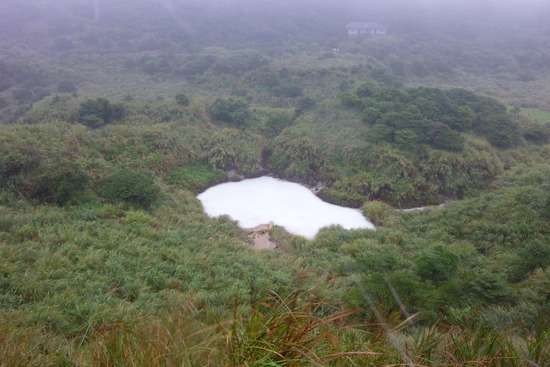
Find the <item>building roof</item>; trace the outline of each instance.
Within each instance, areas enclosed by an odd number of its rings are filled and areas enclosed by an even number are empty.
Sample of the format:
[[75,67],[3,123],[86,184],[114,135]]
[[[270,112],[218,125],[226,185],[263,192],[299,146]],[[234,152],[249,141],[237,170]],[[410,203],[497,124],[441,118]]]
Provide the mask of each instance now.
[[386,27],[380,24],[373,22],[350,22],[346,27],[347,29],[352,30],[386,30]]

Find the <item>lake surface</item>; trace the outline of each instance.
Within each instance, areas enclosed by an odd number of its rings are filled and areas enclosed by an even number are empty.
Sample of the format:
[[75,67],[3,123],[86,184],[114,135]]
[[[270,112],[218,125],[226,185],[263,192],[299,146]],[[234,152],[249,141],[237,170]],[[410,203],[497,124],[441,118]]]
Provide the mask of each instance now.
[[307,188],[301,185],[269,177],[262,177],[242,181],[221,184],[211,188],[198,196],[207,214],[211,217],[217,217],[227,215],[238,222],[241,227],[247,229],[270,223],[283,227],[290,233],[313,239],[321,228],[333,225],[339,225],[346,229],[374,229],[374,225],[367,220],[359,210],[337,206],[323,201]]

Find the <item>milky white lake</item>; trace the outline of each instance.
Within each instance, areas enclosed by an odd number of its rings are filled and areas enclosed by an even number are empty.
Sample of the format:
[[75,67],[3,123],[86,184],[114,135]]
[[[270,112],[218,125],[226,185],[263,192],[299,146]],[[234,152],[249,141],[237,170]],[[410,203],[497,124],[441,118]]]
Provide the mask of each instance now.
[[285,228],[290,233],[312,239],[316,236],[320,229],[332,225],[339,225],[346,229],[374,229],[373,224],[368,221],[359,210],[337,206],[323,201],[307,188],[301,185],[269,177],[262,177],[242,181],[221,184],[213,187],[198,196],[207,214],[211,217],[217,217],[226,215],[237,221],[243,229],[253,228],[259,225],[272,223]]

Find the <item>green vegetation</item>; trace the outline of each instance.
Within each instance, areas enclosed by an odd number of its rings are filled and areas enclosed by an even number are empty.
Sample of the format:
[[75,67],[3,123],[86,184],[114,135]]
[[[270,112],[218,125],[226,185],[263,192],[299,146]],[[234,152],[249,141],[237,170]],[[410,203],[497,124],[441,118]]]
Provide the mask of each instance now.
[[94,128],[102,127],[104,125],[120,119],[124,116],[125,112],[123,106],[119,105],[114,105],[104,98],[98,98],[94,100],[88,100],[81,103],[78,115],[78,121],[83,124],[89,127]]
[[241,126],[245,124],[248,119],[250,114],[248,105],[243,99],[233,98],[224,99],[218,98],[210,107],[209,111],[212,118],[218,121],[225,122],[234,126]]
[[[458,25],[443,16],[424,30],[407,14],[407,22],[388,19],[389,36],[348,39],[344,25],[359,10],[345,14],[342,5],[297,13],[286,1],[273,2],[244,15],[237,6],[219,4],[208,11],[179,2],[99,1],[106,8],[97,13],[89,1],[54,2],[5,0],[7,13],[0,23],[0,146],[0,366],[286,366],[424,366],[543,367],[550,361],[550,133],[549,49],[541,31],[494,28],[495,16]],[[278,246],[276,251],[254,252],[246,232],[229,218],[207,218],[196,194],[225,180],[267,174],[321,188],[319,196],[333,203],[359,208],[378,226],[376,231],[325,228],[311,242],[276,227],[271,235]]]
[[177,94],[175,98],[177,103],[182,106],[189,106],[189,105],[191,102],[189,98],[184,94]]
[[[384,202],[369,202],[368,186],[358,186],[352,196],[379,227],[377,231],[346,231],[336,228],[325,230],[312,242],[277,231],[275,237],[281,249],[268,254],[251,251],[244,233],[229,219],[208,219],[194,194],[222,180],[229,169],[251,177],[269,166],[305,182],[322,176],[352,185],[333,184],[334,190],[355,190],[355,180],[365,176],[365,182],[379,183],[382,176],[357,172],[353,162],[363,157],[346,160],[352,177],[330,165],[337,159],[304,130],[305,122],[293,123],[271,142],[263,136],[204,123],[156,122],[142,118],[141,109],[128,105],[128,119],[101,129],[90,129],[77,124],[46,122],[35,125],[10,125],[0,128],[2,181],[0,233],[2,333],[10,336],[0,342],[3,361],[34,347],[46,351],[27,356],[34,363],[118,363],[131,355],[143,365],[152,365],[163,348],[173,350],[175,360],[204,365],[204,348],[211,351],[212,365],[254,363],[306,363],[339,364],[399,363],[410,359],[438,364],[452,353],[454,360],[483,359],[544,360],[550,352],[546,349],[550,255],[549,197],[550,169],[547,163],[548,146],[524,145],[502,151],[473,136],[467,137],[463,153],[433,150],[418,160],[439,179],[449,173],[447,186],[467,189],[479,182],[491,183],[492,188],[468,194],[473,197],[425,213],[403,214]],[[379,155],[366,155],[389,180],[411,171],[400,184],[417,175],[414,164],[393,172],[403,151],[385,143],[368,148]],[[378,316],[393,329],[396,336],[412,343],[429,334],[431,349],[406,354],[380,336]],[[310,290],[281,309],[276,301],[266,310],[264,302],[272,290],[285,297],[300,289]],[[482,150],[495,167],[490,176],[470,170],[476,166],[460,161],[468,159],[483,167]],[[456,347],[476,340],[483,345],[493,339],[499,346],[491,351]],[[531,355],[509,344],[520,338],[531,348]],[[457,160],[450,173],[436,169],[438,160],[448,163]],[[191,307],[191,316],[183,318],[178,307]],[[462,183],[451,177],[470,174]],[[404,186],[420,196],[420,187]],[[163,336],[150,344],[150,333]],[[300,344],[300,356],[290,345]],[[185,335],[188,329],[205,333]],[[7,348],[15,342],[20,349]]]
[[153,177],[149,175],[124,169],[121,169],[106,178],[100,183],[99,188],[100,195],[109,200],[114,201],[122,201],[148,208],[158,199],[159,190],[155,185]]
[[181,168],[175,169],[170,175],[168,179],[168,183],[175,185],[193,192],[199,192],[220,182],[226,177],[223,171],[213,168],[206,164],[199,163]]
[[545,124],[550,122],[550,112],[543,110],[535,108],[526,108],[521,111],[531,119],[539,123]]
[[503,148],[509,148],[518,143],[520,137],[518,127],[507,112],[505,106],[492,99],[480,97],[463,90],[442,91],[437,89],[421,88],[410,90],[381,90],[371,84],[359,87],[353,96],[346,95],[342,98],[344,103],[362,109],[364,120],[375,127],[375,132],[371,138],[377,141],[385,141],[395,145],[402,149],[411,149],[422,144],[426,144],[438,149],[461,152],[464,147],[464,142],[459,132],[474,131],[486,137],[493,145]]

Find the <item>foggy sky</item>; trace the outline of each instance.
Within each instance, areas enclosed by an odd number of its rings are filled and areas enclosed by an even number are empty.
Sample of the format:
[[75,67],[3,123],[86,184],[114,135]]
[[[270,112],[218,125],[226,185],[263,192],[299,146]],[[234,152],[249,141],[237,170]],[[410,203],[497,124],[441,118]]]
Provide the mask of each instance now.
[[[195,24],[204,21],[216,22],[216,19],[236,22],[253,20],[270,24],[289,22],[306,24],[312,22],[317,24],[353,21],[378,21],[394,27],[401,26],[405,29],[418,29],[436,26],[458,29],[463,26],[474,24],[478,27],[509,29],[515,31],[531,27],[549,28],[550,0],[0,0],[0,32],[17,30],[23,21],[31,24],[34,19],[48,17],[62,21],[64,15],[77,13],[97,22],[104,20],[114,22],[118,19],[129,18],[138,13],[149,15],[157,20],[165,18],[172,22],[184,24],[189,21]],[[78,7],[89,9],[84,11]]]

